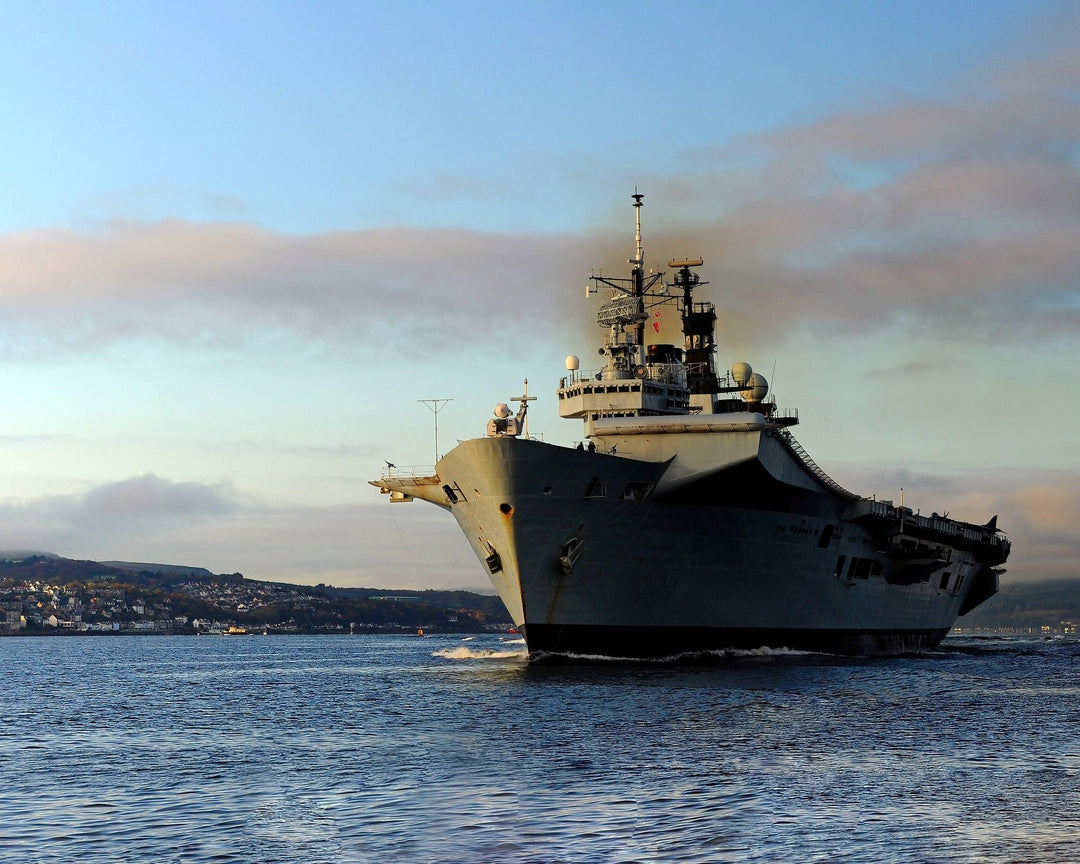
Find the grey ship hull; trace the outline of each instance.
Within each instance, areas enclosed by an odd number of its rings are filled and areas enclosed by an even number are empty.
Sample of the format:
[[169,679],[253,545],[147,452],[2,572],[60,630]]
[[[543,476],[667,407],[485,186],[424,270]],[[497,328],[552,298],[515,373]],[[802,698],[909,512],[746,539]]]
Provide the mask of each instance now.
[[[637,459],[622,455],[630,446],[647,452],[649,439],[619,436],[619,456],[575,450],[521,438],[495,437],[464,441],[441,460],[429,485],[402,490],[450,508],[534,655],[544,652],[641,658],[733,648],[771,647],[859,654],[913,650],[938,644],[961,614],[997,591],[994,555],[976,543],[941,544],[939,535],[898,545],[912,527],[872,513],[872,502],[829,488],[777,435],[759,430],[724,435],[731,457],[708,471],[680,470],[679,458]],[[690,446],[694,436],[664,434],[656,439]],[[383,480],[384,492],[396,486]]]

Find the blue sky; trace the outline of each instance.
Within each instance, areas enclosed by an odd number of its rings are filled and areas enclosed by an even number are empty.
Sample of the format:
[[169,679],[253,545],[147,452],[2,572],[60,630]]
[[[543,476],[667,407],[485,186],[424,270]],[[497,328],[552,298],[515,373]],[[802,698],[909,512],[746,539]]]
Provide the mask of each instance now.
[[67,556],[181,562],[262,578],[375,586],[484,585],[484,578],[446,513],[419,504],[392,509],[366,483],[386,460],[417,466],[432,462],[432,414],[418,399],[453,398],[439,413],[442,446],[481,433],[492,405],[528,387],[537,396],[530,430],[557,444],[576,441],[578,424],[558,420],[553,395],[566,353],[592,354],[598,334],[580,291],[591,268],[624,262],[632,248],[631,191],[643,190],[647,256],[700,255],[720,310],[721,364],[746,359],[771,376],[778,401],[800,409],[799,438],[822,466],[848,487],[935,510],[982,522],[996,511],[1015,542],[1012,578],[1080,575],[1077,410],[1080,252],[1080,65],[1075,57],[1080,18],[1071,4],[997,1],[972,3],[201,3],[9,3],[4,10],[10,44],[0,58],[0,400],[0,548],[44,548]]

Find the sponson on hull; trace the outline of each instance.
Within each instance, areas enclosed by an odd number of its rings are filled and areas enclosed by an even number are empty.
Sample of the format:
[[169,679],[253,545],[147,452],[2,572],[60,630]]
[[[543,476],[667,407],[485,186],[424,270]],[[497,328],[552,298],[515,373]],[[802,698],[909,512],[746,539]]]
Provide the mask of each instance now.
[[[634,194],[636,243],[628,278],[592,276],[590,291],[605,293],[596,320],[603,329],[603,369],[586,373],[571,355],[557,393],[561,417],[583,421],[583,444],[568,448],[530,439],[524,430],[530,396],[518,397],[518,410],[500,403],[483,436],[462,442],[438,461],[432,476],[405,475],[390,466],[374,484],[393,501],[427,500],[452,512],[535,658],[546,654],[648,658],[736,648],[773,647],[857,654],[913,650],[938,644],[958,618],[995,594],[1011,546],[993,519],[980,525],[934,515],[925,517],[892,502],[863,498],[836,484],[805,452],[790,431],[798,414],[777,409],[764,376],[742,362],[721,373],[716,367],[715,306],[695,299],[702,259],[673,260],[657,274],[646,271],[641,229],[642,195]],[[675,306],[682,322],[683,344],[647,343],[648,322],[659,305]]]

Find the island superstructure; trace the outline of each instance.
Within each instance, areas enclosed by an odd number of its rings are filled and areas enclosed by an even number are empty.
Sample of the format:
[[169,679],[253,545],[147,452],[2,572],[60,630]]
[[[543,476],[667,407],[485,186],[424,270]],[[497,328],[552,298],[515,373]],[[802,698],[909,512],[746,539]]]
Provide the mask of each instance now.
[[[605,295],[596,317],[604,332],[601,370],[586,373],[572,354],[557,392],[560,417],[582,420],[585,445],[566,447],[531,439],[524,432],[529,396],[520,397],[517,412],[500,402],[482,437],[464,441],[439,460],[432,475],[405,475],[390,467],[373,484],[394,501],[425,500],[451,511],[535,658],[547,654],[647,658],[738,648],[772,647],[847,653],[897,652],[935,646],[961,616],[994,594],[1011,546],[992,518],[981,526],[937,515],[923,516],[895,503],[862,497],[839,486],[811,459],[791,433],[798,413],[778,409],[765,377],[741,361],[722,373],[716,368],[715,305],[695,299],[702,259],[670,260],[665,271],[647,272],[641,232],[642,195],[635,193],[635,251],[628,277],[592,276],[591,291]],[[648,342],[650,318],[659,306],[678,308],[683,343]]]

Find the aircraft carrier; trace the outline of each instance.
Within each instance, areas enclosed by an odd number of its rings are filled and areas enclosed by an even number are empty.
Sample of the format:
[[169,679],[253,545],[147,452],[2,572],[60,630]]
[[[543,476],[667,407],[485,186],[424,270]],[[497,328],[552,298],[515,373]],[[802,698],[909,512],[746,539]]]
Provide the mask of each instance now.
[[[561,417],[583,420],[583,442],[572,448],[531,439],[526,431],[527,387],[516,411],[500,402],[483,436],[462,442],[437,462],[434,474],[420,476],[388,467],[374,484],[393,501],[425,500],[451,511],[527,644],[531,656],[650,658],[763,647],[855,654],[910,651],[935,646],[962,616],[994,594],[1011,546],[992,517],[985,525],[917,513],[895,502],[865,498],[840,487],[810,458],[790,432],[798,414],[778,409],[764,376],[740,362],[723,372],[716,368],[715,305],[695,299],[702,259],[673,260],[656,273],[646,271],[641,229],[642,194],[634,194],[636,248],[628,277],[592,276],[589,289],[604,296],[596,318],[604,333],[601,370],[585,373],[570,355],[557,394]],[[683,344],[649,343],[650,323],[661,306],[679,310]]]

